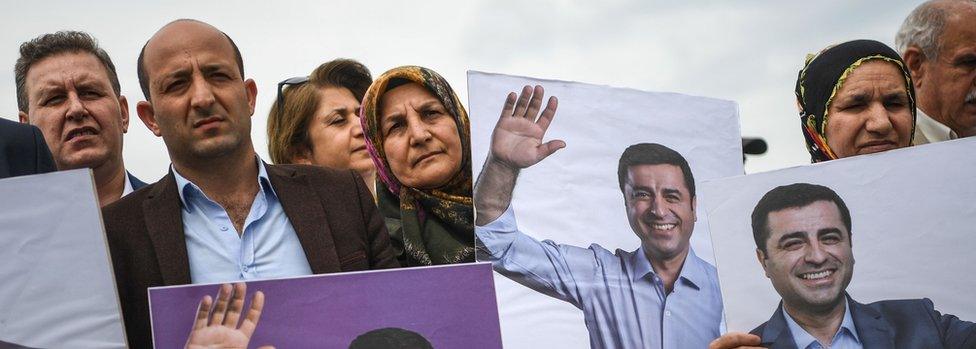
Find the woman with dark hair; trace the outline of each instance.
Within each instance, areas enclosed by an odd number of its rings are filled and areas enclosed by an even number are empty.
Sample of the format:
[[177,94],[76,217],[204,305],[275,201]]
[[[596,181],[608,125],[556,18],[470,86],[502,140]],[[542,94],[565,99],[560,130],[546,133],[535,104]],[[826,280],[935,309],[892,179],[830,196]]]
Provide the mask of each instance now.
[[272,161],[277,164],[298,163],[356,170],[374,193],[375,169],[366,149],[361,124],[359,120],[360,102],[372,81],[369,70],[359,62],[348,59],[337,59],[318,66],[308,77],[298,77],[279,82],[277,98],[270,111],[267,125],[269,149]]
[[910,75],[903,61],[895,51],[884,44],[873,40],[856,40],[829,47],[817,54],[808,56],[805,66],[799,73],[795,90],[800,111],[802,129],[813,163],[856,155],[879,152],[911,145],[915,122],[915,93]]
[[392,69],[379,77],[370,87],[363,101],[362,121],[367,147],[376,167],[379,180],[377,184],[378,208],[386,219],[388,229],[402,265],[411,266],[474,262],[473,217],[469,126],[467,114],[450,85],[434,71],[417,66],[405,66]]

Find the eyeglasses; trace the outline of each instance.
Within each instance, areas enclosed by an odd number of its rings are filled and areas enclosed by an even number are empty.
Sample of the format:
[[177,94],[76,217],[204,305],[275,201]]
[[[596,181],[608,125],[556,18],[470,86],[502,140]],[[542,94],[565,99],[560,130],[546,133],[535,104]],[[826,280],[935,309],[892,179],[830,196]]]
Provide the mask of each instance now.
[[308,82],[309,78],[307,76],[303,77],[294,77],[286,79],[278,83],[277,88],[277,107],[280,116],[283,112],[283,108],[284,98],[282,91],[284,86],[289,85],[300,85]]

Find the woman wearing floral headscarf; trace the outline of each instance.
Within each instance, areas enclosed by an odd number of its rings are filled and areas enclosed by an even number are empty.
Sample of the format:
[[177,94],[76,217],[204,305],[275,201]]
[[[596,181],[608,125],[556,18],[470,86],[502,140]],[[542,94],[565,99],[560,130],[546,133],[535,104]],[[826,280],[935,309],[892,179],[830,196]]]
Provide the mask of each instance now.
[[470,262],[474,261],[473,217],[469,126],[467,114],[454,92],[446,81],[434,71],[417,66],[405,66],[392,69],[375,80],[364,97],[361,121],[366,137],[367,148],[376,166],[378,179],[377,192],[379,209],[386,219],[388,229],[402,264],[406,266],[431,265]]
[[800,112],[802,129],[813,163],[856,155],[879,152],[911,145],[915,122],[915,94],[910,74],[902,60],[896,52],[882,43],[871,40],[856,40],[829,47],[816,55],[808,56],[805,66],[799,73],[795,91]]

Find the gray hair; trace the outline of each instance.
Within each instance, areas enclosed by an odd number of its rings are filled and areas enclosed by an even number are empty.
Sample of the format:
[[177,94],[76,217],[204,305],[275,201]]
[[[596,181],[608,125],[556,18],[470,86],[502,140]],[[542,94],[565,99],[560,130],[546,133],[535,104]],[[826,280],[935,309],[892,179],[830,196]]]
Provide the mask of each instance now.
[[[895,45],[898,52],[903,55],[910,46],[917,46],[928,59],[936,59],[941,49],[940,38],[945,28],[949,13],[944,6],[939,6],[940,0],[930,0],[920,5],[911,12],[899,29],[895,39]],[[976,1],[971,0],[959,1],[976,6]]]

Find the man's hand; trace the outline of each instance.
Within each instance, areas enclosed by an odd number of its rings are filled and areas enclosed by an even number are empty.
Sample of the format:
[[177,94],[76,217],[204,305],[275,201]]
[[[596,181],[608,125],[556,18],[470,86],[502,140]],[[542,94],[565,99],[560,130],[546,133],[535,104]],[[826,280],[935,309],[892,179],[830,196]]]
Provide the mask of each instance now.
[[514,92],[508,95],[500,117],[492,136],[490,160],[495,160],[516,170],[532,166],[556,151],[566,146],[565,142],[557,139],[542,143],[545,134],[556,112],[558,101],[554,96],[549,98],[545,109],[538,116],[544,94],[544,89],[538,85],[533,88],[525,85],[517,100]]
[[[246,349],[260,317],[264,302],[264,294],[259,291],[254,294],[244,319],[238,324],[244,304],[244,297],[246,293],[246,285],[242,283],[237,283],[232,286],[228,284],[221,285],[215,306],[211,296],[207,295],[200,302],[194,324],[186,345],[186,349]],[[270,345],[259,349],[274,349]]]
[[517,100],[515,93],[510,93],[507,97],[501,114],[492,136],[490,153],[474,188],[475,207],[477,214],[476,225],[482,226],[497,219],[509,206],[519,170],[533,165],[565,146],[565,142],[558,140],[541,143],[555,114],[558,103],[556,97],[550,97],[544,110],[538,116],[545,90],[540,86],[525,86]]
[[760,349],[764,347],[758,347],[761,343],[761,337],[752,334],[737,332],[729,332],[716,339],[709,344],[709,349],[731,349],[735,348],[740,349]]

